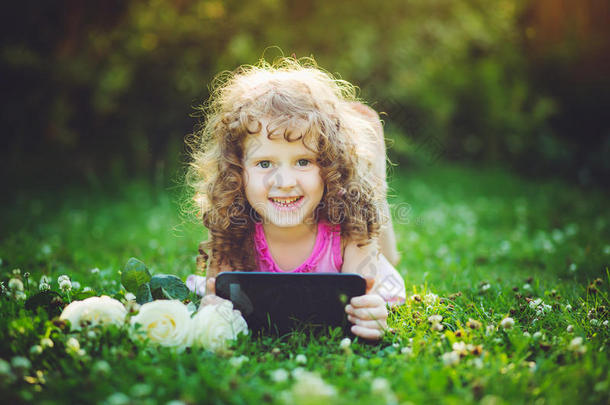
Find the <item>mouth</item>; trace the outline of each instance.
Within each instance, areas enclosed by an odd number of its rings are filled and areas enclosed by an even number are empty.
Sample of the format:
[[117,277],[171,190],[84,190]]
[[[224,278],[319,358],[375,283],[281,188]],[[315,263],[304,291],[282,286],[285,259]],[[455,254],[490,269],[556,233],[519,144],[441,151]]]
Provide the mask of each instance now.
[[303,196],[295,196],[291,197],[271,197],[267,199],[276,206],[280,208],[293,208],[298,207],[304,198]]

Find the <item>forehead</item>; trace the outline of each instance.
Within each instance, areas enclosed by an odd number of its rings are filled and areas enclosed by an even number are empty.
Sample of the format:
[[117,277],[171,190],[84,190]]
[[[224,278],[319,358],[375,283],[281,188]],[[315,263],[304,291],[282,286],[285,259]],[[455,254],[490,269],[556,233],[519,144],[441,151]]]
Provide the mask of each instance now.
[[290,141],[286,140],[282,134],[273,134],[269,139],[267,134],[259,133],[246,136],[244,142],[244,159],[253,159],[263,157],[305,155],[309,156],[317,154],[316,149],[311,140],[305,146],[305,140],[301,139]]

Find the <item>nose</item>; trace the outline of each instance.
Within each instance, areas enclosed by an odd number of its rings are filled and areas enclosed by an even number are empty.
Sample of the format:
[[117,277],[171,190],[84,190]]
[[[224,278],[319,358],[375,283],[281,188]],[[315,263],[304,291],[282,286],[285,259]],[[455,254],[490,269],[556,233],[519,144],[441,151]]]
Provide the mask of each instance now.
[[267,183],[268,183],[268,186],[273,186],[277,188],[291,188],[295,187],[297,183],[295,174],[292,169],[288,167],[284,167],[280,166],[275,170],[270,173]]

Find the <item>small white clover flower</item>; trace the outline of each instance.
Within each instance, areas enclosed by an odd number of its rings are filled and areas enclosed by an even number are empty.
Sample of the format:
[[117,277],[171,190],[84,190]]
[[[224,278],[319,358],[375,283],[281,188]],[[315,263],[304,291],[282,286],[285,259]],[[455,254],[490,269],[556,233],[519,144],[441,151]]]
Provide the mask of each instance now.
[[524,331],[523,334],[523,336],[528,337],[528,338],[532,336],[531,335],[528,331]]
[[486,326],[486,334],[489,335],[495,332],[496,328],[497,327],[493,324],[491,324]]
[[575,352],[575,353],[584,354],[587,350],[586,346],[584,346],[582,337],[574,337],[576,338],[572,339],[568,346],[568,349]]
[[531,285],[528,283],[527,283],[523,285],[522,289],[525,290],[531,290]]
[[507,317],[503,319],[500,324],[503,329],[507,330],[511,329],[514,325],[515,323],[512,317]]
[[75,353],[79,351],[80,349],[80,345],[77,339],[73,337],[70,337],[66,342],[66,351],[70,353]]
[[491,286],[489,283],[485,283],[480,286],[481,291],[483,291],[483,292],[488,290]]
[[437,331],[439,332],[443,330],[444,328],[444,326],[440,323],[433,323],[431,327],[431,328],[433,331]]
[[54,341],[47,337],[41,339],[40,344],[43,348],[52,348],[54,345]]
[[243,355],[238,357],[233,357],[229,360],[229,364],[234,367],[237,368],[241,367],[242,364],[249,361],[249,358]]
[[277,383],[281,383],[287,381],[289,377],[289,373],[284,369],[280,368],[271,372],[270,376],[271,380]]
[[571,311],[572,310],[572,306],[570,304],[566,304],[565,306],[565,310],[567,311]]
[[569,267],[569,271],[571,272],[575,272],[577,270],[577,266],[576,263],[571,263]]
[[542,338],[543,335],[542,332],[538,331],[534,333],[533,336],[534,339],[538,339]]
[[46,291],[51,289],[50,284],[41,282],[39,285],[39,290],[42,291]]
[[97,374],[108,375],[112,371],[111,367],[108,362],[107,362],[103,360],[98,360],[93,364],[92,369],[93,373]]
[[71,279],[66,275],[60,275],[58,278],[58,284],[62,282],[63,281],[68,281]]
[[21,274],[21,270],[18,268],[12,270],[12,274],[15,276],[19,276]]
[[438,323],[442,321],[443,319],[444,318],[440,315],[432,315],[428,317],[428,321],[431,323]]
[[529,302],[529,306],[531,309],[535,309],[542,304],[542,299],[538,298],[538,299],[533,300]]
[[28,370],[29,370],[31,366],[31,362],[25,357],[20,356],[16,356],[11,359],[11,365],[13,369],[14,370],[19,374],[23,374]]
[[347,337],[343,339],[342,339],[339,345],[340,347],[340,349],[345,350],[349,349],[351,345],[351,339]]
[[303,354],[298,354],[295,359],[295,361],[299,364],[305,365],[307,362],[307,357]]
[[16,291],[15,294],[15,298],[18,300],[25,300],[27,298],[26,294],[22,291]]
[[30,349],[30,354],[35,356],[40,354],[44,351],[43,350],[42,346],[38,345],[33,345]]
[[404,347],[401,349],[401,353],[406,355],[409,356],[413,355],[413,349],[410,347]]
[[90,270],[90,273],[93,274],[98,274],[100,273],[100,269],[98,268],[94,268]]
[[15,278],[11,278],[8,283],[8,288],[13,291],[22,291],[24,290],[24,286],[22,281],[19,279]]
[[601,324],[606,327],[607,327],[609,323],[609,322],[610,321],[606,320]]
[[77,290],[80,289],[81,285],[79,282],[75,281],[74,280],[71,284],[71,286],[72,288]]
[[445,366],[453,366],[458,364],[460,359],[460,357],[458,353],[454,351],[450,351],[452,352],[447,352],[442,355],[442,360]]
[[69,279],[67,280],[63,280],[59,282],[59,287],[63,292],[67,292],[71,290],[72,288],[72,284]]
[[566,330],[568,333],[572,333],[574,329],[573,325],[568,325],[566,329]]
[[438,295],[437,295],[433,293],[428,293],[423,297],[423,301],[425,305],[432,305],[436,304],[439,298]]

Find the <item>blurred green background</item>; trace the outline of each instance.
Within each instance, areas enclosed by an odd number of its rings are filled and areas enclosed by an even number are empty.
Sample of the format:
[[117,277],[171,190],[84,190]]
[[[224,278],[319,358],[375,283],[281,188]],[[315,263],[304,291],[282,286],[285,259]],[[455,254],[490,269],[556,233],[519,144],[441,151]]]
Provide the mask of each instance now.
[[221,71],[257,61],[262,56],[270,60],[281,55],[314,56],[321,67],[361,87],[361,96],[383,116],[387,137],[391,139],[391,157],[402,165],[431,164],[440,159],[506,167],[529,176],[558,176],[585,185],[608,184],[610,169],[610,127],[607,112],[610,102],[610,5],[607,1],[443,0],[374,1],[270,0],[248,1],[223,0],[45,1],[23,0],[4,6],[1,18],[0,76],[3,99],[1,165],[4,185],[36,187],[70,183],[104,183],[145,175],[164,185],[178,180],[185,160],[184,137],[196,127],[195,107],[206,101],[210,80]]

